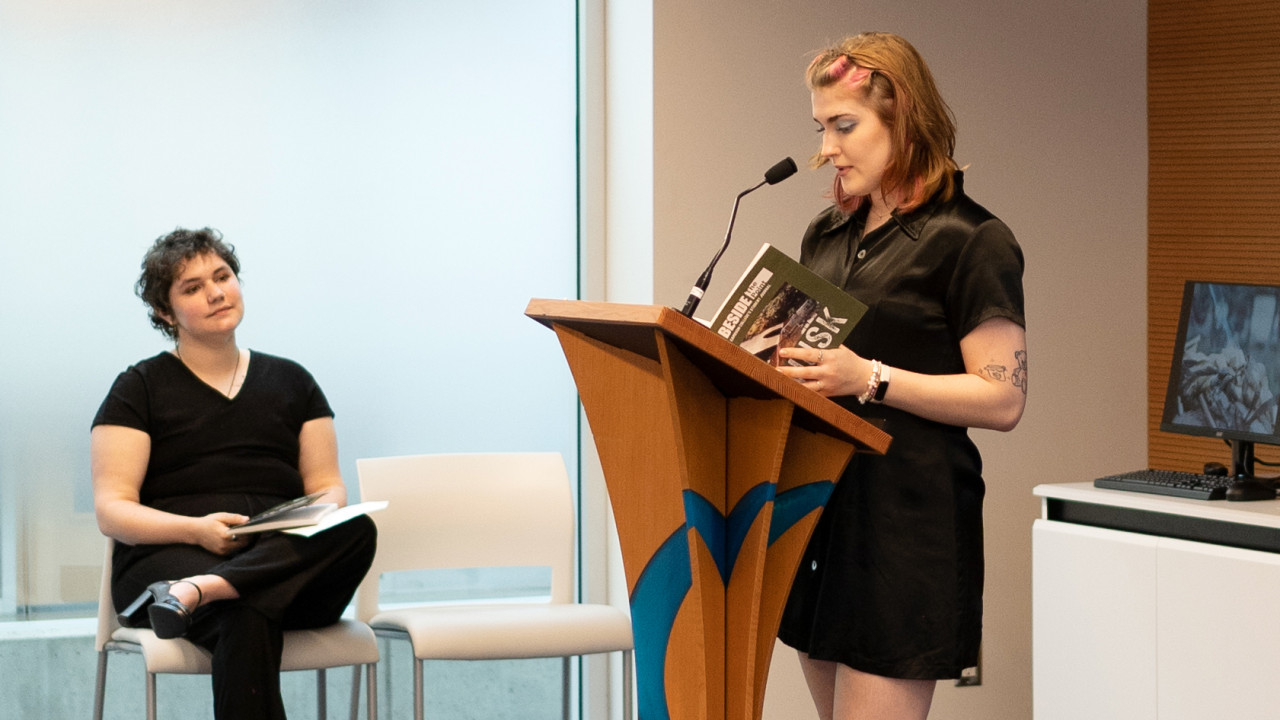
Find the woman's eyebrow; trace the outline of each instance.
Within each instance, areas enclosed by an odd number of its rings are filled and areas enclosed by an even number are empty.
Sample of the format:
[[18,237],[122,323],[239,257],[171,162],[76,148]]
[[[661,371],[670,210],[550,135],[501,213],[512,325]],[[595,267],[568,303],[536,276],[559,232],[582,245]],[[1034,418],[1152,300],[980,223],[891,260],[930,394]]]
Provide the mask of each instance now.
[[854,117],[853,113],[844,112],[842,113],[838,113],[829,117],[825,122],[815,117],[814,121],[820,125],[823,125],[829,123],[833,123],[838,120],[844,118],[852,118]]

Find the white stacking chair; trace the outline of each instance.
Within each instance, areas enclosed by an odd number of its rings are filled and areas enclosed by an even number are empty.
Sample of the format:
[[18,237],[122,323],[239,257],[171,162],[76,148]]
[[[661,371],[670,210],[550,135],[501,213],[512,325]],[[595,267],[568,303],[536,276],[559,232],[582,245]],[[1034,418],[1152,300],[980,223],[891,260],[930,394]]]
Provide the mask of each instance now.
[[[110,594],[113,542],[108,538],[99,599],[98,618],[95,646],[98,658],[94,703],[94,720],[102,720],[109,653],[115,652],[141,654],[145,667],[146,719],[156,720],[156,677],[160,674],[209,674],[211,670],[211,653],[185,639],[159,639],[151,629],[126,628],[119,625]],[[333,625],[317,629],[285,631],[281,671],[314,670],[317,675],[317,719],[327,718],[326,685],[326,668],[353,666],[350,719],[358,718],[361,668],[366,669],[368,719],[377,719],[376,670],[379,657],[376,637],[367,625],[358,621],[343,619]]]
[[[379,531],[379,548],[372,567],[356,593],[356,618],[369,624],[377,635],[408,640],[414,657],[414,719],[422,720],[424,711],[423,665],[426,660],[477,660],[564,657],[564,717],[568,718],[570,658],[588,654],[622,652],[624,687],[624,717],[631,718],[632,631],[628,613],[611,605],[575,603],[573,563],[576,515],[565,465],[559,453],[493,453],[489,454],[447,454],[357,459],[362,501],[388,501],[388,508],[374,515]],[[466,601],[385,607],[380,604],[379,585],[382,574],[408,570],[533,566],[551,568],[551,593],[547,601],[503,603]]]

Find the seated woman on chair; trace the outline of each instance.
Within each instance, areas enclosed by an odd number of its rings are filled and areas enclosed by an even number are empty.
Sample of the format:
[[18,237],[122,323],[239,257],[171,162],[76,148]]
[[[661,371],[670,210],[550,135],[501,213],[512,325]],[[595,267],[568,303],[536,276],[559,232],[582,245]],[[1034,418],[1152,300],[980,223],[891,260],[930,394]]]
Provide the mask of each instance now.
[[279,682],[284,630],[324,627],[337,621],[372,563],[377,531],[369,517],[360,516],[306,538],[277,532],[236,536],[235,527],[260,511],[302,494],[323,493],[319,501],[346,504],[346,491],[339,471],[333,414],[313,377],[296,362],[238,347],[235,334],[244,312],[237,255],[216,230],[178,230],[159,238],[145,256],[136,290],[150,309],[151,323],[176,342],[174,348],[136,363],[118,376],[92,423],[91,452],[96,516],[102,532],[116,541],[111,582],[114,603],[124,626],[151,627],[160,638],[185,638],[211,651],[215,716],[221,720],[284,719]]

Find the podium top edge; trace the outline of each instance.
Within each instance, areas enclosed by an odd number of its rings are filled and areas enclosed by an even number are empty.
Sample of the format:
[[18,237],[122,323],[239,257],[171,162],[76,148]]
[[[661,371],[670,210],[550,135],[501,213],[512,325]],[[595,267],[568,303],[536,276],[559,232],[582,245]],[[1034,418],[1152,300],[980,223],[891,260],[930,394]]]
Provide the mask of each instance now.
[[623,324],[650,324],[668,326],[672,324],[688,323],[692,326],[705,327],[699,321],[685,316],[674,309],[667,306],[534,298],[529,301],[525,315],[548,326],[558,320],[577,320]]
[[774,368],[712,332],[699,321],[685,316],[673,308],[663,306],[536,298],[529,302],[524,314],[554,330],[557,323],[570,327],[586,328],[592,326],[621,328],[625,326],[653,327],[713,358],[717,364],[730,368],[768,390],[771,395],[792,402],[815,420],[851,439],[859,450],[882,454],[887,451],[892,439],[887,433],[842,407],[830,399],[819,395],[777,372]]

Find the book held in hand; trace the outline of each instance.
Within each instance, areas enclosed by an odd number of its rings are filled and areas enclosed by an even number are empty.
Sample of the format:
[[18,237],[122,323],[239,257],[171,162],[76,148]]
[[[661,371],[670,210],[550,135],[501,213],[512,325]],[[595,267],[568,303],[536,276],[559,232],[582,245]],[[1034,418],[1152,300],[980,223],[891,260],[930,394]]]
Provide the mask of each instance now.
[[339,507],[334,503],[317,503],[316,500],[324,493],[318,492],[290,500],[275,506],[255,515],[249,521],[231,528],[235,534],[248,534],[313,525],[326,515]]
[[234,534],[250,534],[277,530],[307,536],[341,523],[359,515],[371,513],[386,507],[386,502],[368,502],[340,507],[334,503],[316,503],[324,492],[318,492],[287,501],[255,515],[248,522],[230,528]]
[[282,532],[307,537],[344,522],[360,515],[366,515],[387,508],[388,501],[368,501],[342,507],[326,514],[314,524],[306,526],[282,530]]
[[[867,310],[866,305],[766,242],[762,247],[716,314],[709,329],[776,367],[782,362],[777,351],[786,347],[831,348],[842,343]],[[804,364],[790,359],[789,364]]]

